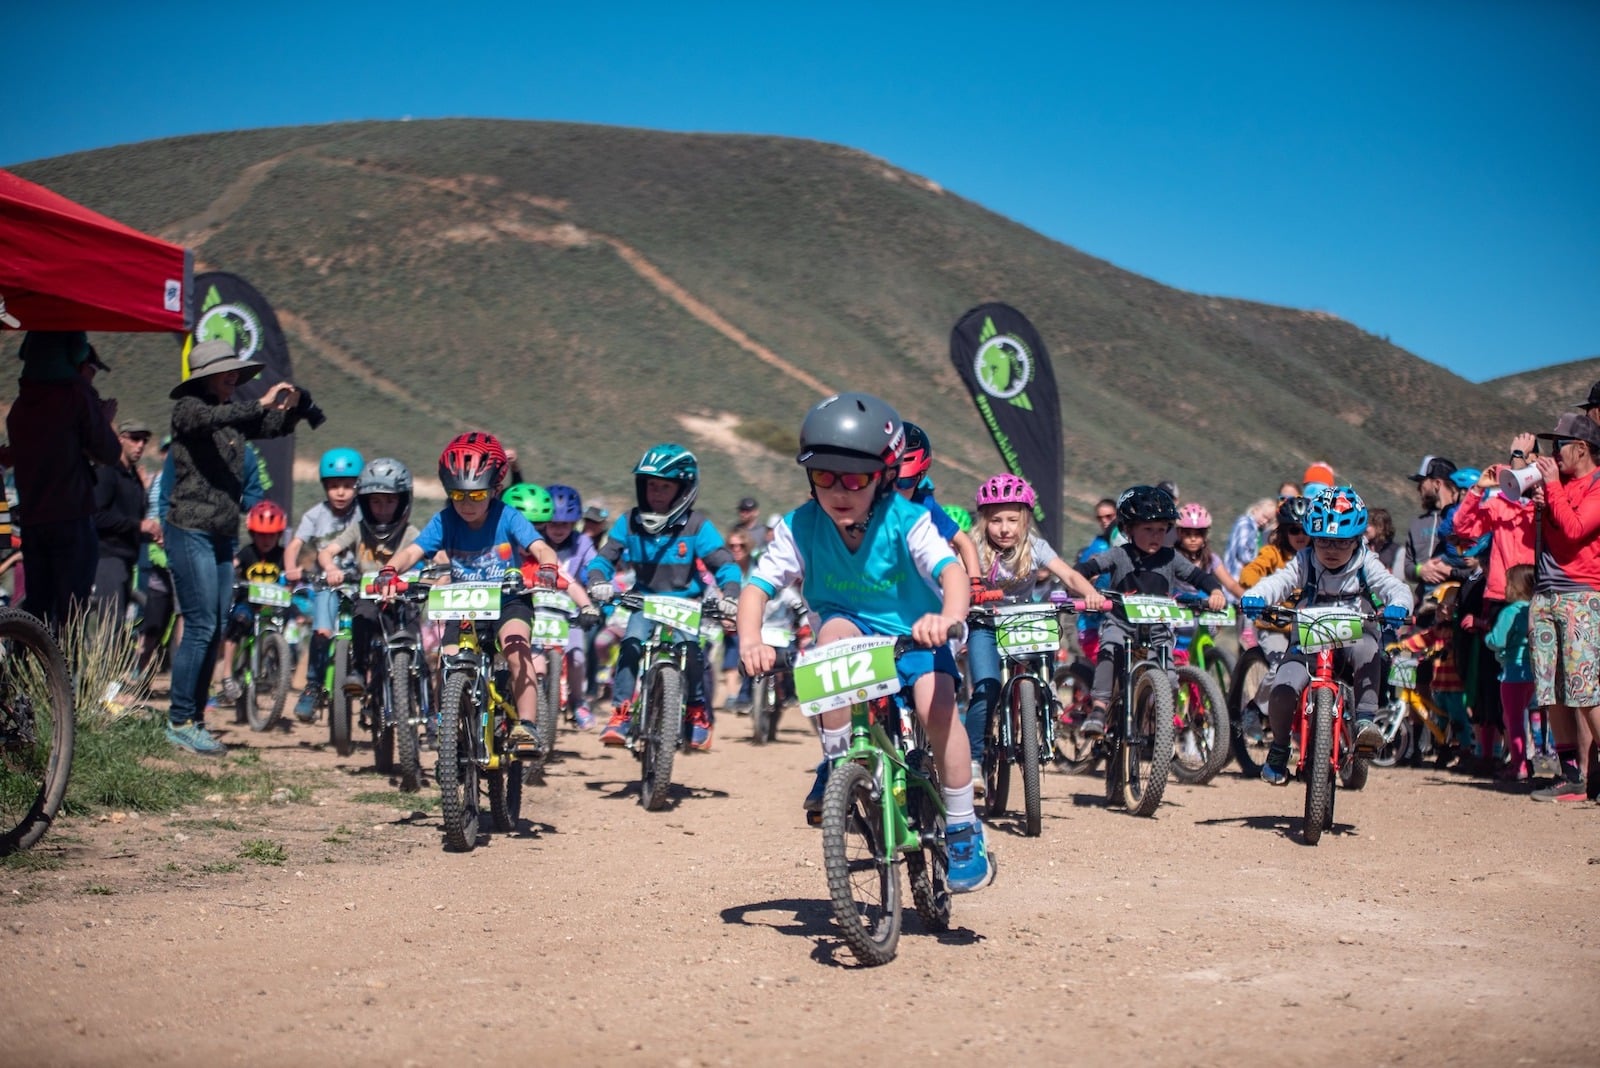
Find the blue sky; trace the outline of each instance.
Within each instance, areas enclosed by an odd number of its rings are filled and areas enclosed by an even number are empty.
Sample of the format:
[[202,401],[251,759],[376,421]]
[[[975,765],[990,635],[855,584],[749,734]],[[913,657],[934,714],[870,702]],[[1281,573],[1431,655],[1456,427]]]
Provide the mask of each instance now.
[[188,133],[357,119],[461,116],[564,120],[690,131],[772,133],[843,143],[878,155],[1080,250],[1182,289],[1329,311],[1473,380],[1600,353],[1600,2],[1484,2],[1028,4],[632,4],[588,5],[294,4],[24,2],[4,17],[6,108],[0,110],[0,166],[95,147]]

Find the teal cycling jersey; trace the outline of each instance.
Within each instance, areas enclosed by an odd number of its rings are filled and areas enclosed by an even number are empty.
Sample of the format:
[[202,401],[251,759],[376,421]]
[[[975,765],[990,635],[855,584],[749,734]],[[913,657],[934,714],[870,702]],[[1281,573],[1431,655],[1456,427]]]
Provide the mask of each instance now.
[[618,562],[632,564],[635,576],[634,592],[687,597],[697,596],[705,591],[696,562],[705,565],[725,596],[736,597],[741,583],[740,570],[716,528],[700,514],[690,511],[681,526],[653,536],[644,532],[631,521],[639,509],[632,509],[615,522],[605,543],[589,563],[589,581],[611,581],[616,574]]

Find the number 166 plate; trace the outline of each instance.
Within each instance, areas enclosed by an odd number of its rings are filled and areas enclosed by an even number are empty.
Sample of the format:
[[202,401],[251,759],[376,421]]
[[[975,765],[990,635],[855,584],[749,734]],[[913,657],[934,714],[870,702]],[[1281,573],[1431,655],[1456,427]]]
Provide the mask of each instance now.
[[808,717],[898,692],[901,686],[894,655],[895,638],[891,636],[873,636],[845,640],[807,651],[796,660],[793,671],[796,696],[802,713]]

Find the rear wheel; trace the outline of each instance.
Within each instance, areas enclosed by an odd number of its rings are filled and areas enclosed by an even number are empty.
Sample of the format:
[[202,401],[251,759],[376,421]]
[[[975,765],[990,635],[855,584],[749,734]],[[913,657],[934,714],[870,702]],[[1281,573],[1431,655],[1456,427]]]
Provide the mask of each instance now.
[[926,929],[935,933],[949,930],[953,895],[948,880],[948,856],[945,843],[946,818],[940,805],[934,798],[938,791],[937,773],[927,749],[916,748],[908,758],[908,765],[928,779],[929,790],[914,787],[909,791],[907,807],[912,826],[922,836],[923,849],[906,854],[906,867],[914,906]]
[[344,685],[349,675],[350,643],[348,639],[335,641],[335,667],[330,697],[329,727],[330,743],[340,757],[350,756],[354,749],[351,731],[353,698]]
[[1251,779],[1258,778],[1266,756],[1268,729],[1262,713],[1251,705],[1270,666],[1266,652],[1258,645],[1242,651],[1231,677],[1226,699],[1230,717],[1230,730],[1233,754],[1242,775]]
[[681,731],[684,712],[682,700],[681,677],[675,665],[664,664],[652,671],[648,679],[639,724],[642,735],[641,786],[641,804],[649,810],[656,811],[664,807],[669,799],[674,759]]
[[1333,727],[1336,714],[1334,694],[1326,689],[1317,689],[1313,695],[1311,714],[1314,719],[1311,732],[1312,748],[1305,761],[1305,801],[1302,834],[1307,845],[1316,845],[1324,829],[1331,825],[1334,781],[1332,763]]
[[1038,836],[1041,832],[1040,737],[1039,715],[1041,703],[1038,685],[1032,678],[1023,678],[1014,686],[1011,712],[1018,759],[1024,791],[1024,828],[1027,836]]
[[[392,692],[396,687],[393,681],[386,677],[386,659],[382,647],[369,647],[368,655],[370,665],[367,692],[372,697],[363,708],[372,738],[374,767],[381,775],[392,775],[395,767],[394,701]],[[374,701],[380,702],[373,708]]]
[[[985,733],[985,752],[981,763],[984,782],[984,812],[986,817],[993,818],[1005,814],[1008,805],[1012,755],[1007,742],[1014,739],[1014,724],[1011,730],[1006,730],[1004,720],[1010,709],[1002,709],[998,700],[990,708],[989,721]],[[1001,691],[1000,698],[1007,699],[1007,691]]]
[[61,807],[71,769],[75,731],[74,694],[64,657],[49,631],[34,617],[17,609],[0,608],[0,857],[30,847],[43,836]]
[[287,696],[292,671],[290,654],[286,639],[277,630],[264,630],[254,638],[253,664],[249,673],[249,681],[243,688],[246,714],[251,730],[261,732],[271,730],[280,719]]
[[437,764],[435,774],[441,794],[441,809],[446,849],[454,851],[470,851],[475,847],[478,832],[479,814],[478,767],[472,752],[472,736],[478,721],[473,695],[473,675],[465,670],[449,675],[444,685],[439,720]]
[[822,826],[824,863],[834,916],[853,955],[864,965],[883,965],[894,958],[900,932],[899,874],[889,859],[883,836],[883,797],[870,771],[860,764],[845,762],[833,768],[824,796]]
[[1170,768],[1173,750],[1173,692],[1165,672],[1156,667],[1147,667],[1138,671],[1133,681],[1132,700],[1132,733],[1122,744],[1126,801],[1131,814],[1146,817],[1153,815],[1161,802]]
[[1191,784],[1209,783],[1226,763],[1230,754],[1231,728],[1226,701],[1213,676],[1191,664],[1178,668],[1178,717],[1183,725],[1175,740],[1177,746],[1171,772],[1181,782]]
[[1397,700],[1381,711],[1376,721],[1387,740],[1370,759],[1370,763],[1379,767],[1393,767],[1409,753],[1413,742],[1414,730],[1413,722],[1404,705]]
[[408,650],[397,650],[390,654],[389,678],[394,739],[398,757],[397,770],[400,788],[404,792],[415,792],[420,788],[421,774],[417,725],[414,721],[419,707],[413,698],[417,688],[427,682],[413,676],[412,653]]
[[1080,734],[1078,728],[1092,707],[1091,693],[1093,669],[1087,662],[1075,661],[1055,673],[1054,686],[1058,707],[1058,721],[1055,736],[1055,759],[1063,769],[1071,773],[1081,773],[1091,770],[1096,760],[1096,743]]

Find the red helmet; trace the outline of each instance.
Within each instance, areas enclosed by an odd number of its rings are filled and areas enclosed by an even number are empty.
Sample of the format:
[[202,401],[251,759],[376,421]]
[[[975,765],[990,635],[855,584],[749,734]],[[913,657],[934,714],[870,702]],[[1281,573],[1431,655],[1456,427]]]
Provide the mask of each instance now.
[[919,479],[930,470],[933,456],[931,444],[925,432],[917,425],[907,422],[904,425],[906,441],[898,469],[898,478],[903,479]]
[[456,436],[443,450],[439,463],[439,476],[445,490],[493,490],[497,488],[507,467],[507,455],[496,437],[488,433],[473,431]]
[[990,478],[979,487],[975,499],[978,508],[997,505],[1020,505],[1030,510],[1034,507],[1036,500],[1035,491],[1027,480],[1012,474],[1000,474]]
[[1205,507],[1197,503],[1188,503],[1179,509],[1176,527],[1180,529],[1209,529],[1212,524],[1212,516]]
[[287,526],[287,515],[279,505],[270,500],[262,500],[251,508],[247,516],[247,528],[250,533],[279,534],[285,531]]

